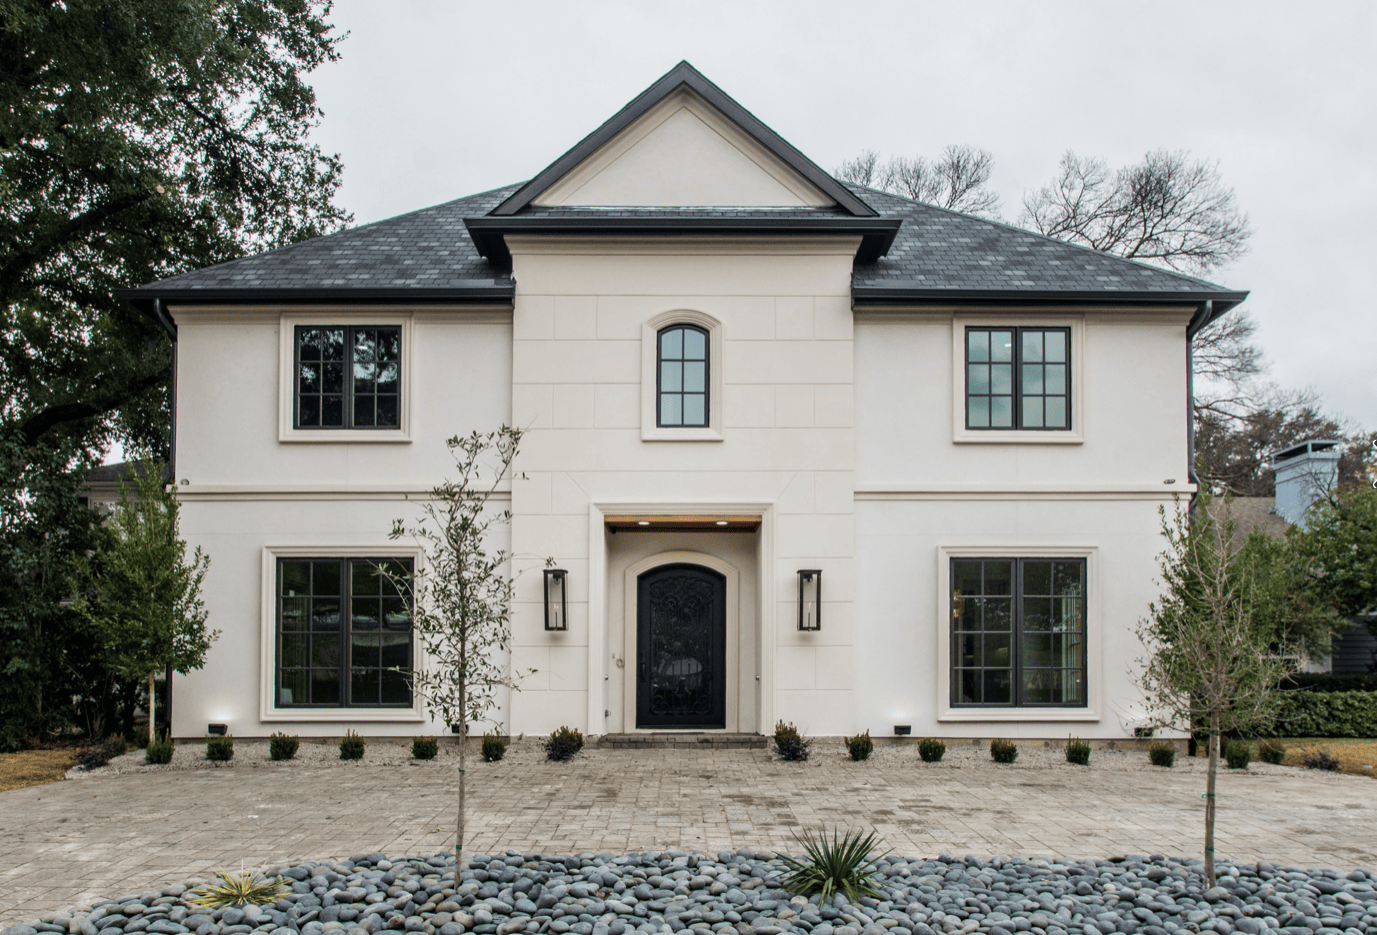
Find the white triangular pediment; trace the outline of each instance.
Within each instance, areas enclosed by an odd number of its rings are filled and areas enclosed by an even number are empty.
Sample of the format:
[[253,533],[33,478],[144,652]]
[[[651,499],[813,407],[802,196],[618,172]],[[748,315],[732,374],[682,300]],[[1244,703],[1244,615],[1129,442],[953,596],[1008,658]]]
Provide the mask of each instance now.
[[835,202],[691,90],[683,89],[661,101],[572,169],[533,200],[536,206],[675,207],[828,207]]

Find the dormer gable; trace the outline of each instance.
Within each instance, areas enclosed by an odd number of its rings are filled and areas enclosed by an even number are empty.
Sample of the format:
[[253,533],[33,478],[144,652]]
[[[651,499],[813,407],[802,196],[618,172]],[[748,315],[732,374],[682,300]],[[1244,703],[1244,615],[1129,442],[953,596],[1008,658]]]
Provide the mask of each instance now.
[[829,208],[854,216],[874,217],[875,211],[757,119],[685,61],[681,63],[494,210],[492,216],[511,216],[527,208],[631,208]]

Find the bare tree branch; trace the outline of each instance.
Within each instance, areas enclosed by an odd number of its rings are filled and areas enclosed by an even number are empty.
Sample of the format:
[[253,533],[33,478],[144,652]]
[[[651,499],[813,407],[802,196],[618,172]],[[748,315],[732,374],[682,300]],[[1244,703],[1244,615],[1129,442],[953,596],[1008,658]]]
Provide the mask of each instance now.
[[833,173],[837,178],[905,197],[917,201],[965,213],[996,217],[1001,204],[998,195],[986,189],[994,164],[993,155],[988,151],[968,145],[948,145],[936,161],[921,156],[913,158],[898,156],[881,165],[877,151],[867,149],[854,159],[845,161]]

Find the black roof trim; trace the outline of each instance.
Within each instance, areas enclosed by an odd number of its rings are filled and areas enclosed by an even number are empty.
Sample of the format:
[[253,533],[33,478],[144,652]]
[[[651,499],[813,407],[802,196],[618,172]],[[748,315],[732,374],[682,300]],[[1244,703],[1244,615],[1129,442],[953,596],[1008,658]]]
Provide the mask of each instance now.
[[856,255],[856,263],[870,263],[887,253],[902,225],[902,219],[873,217],[855,218],[830,216],[811,218],[672,217],[554,217],[534,216],[498,217],[464,218],[465,226],[481,255],[498,265],[510,266],[511,256],[504,238],[510,234],[527,234],[657,236],[707,235],[730,236],[766,236],[803,235],[860,236],[862,241]]
[[963,305],[1007,304],[1012,305],[1140,305],[1144,304],[1161,305],[1198,306],[1208,302],[1213,302],[1213,319],[1244,301],[1250,293],[1245,291],[1154,291],[1102,290],[1093,291],[1012,289],[978,290],[921,287],[896,283],[892,286],[852,286],[853,301],[856,306],[875,307],[889,307],[939,303]]
[[877,212],[772,130],[684,60],[677,65],[609,119],[491,211],[491,216],[508,217],[519,212],[538,196],[646,112],[683,86],[687,86],[737,125],[757,142],[856,217],[874,217]]
[[273,302],[290,304],[327,302],[350,304],[461,304],[482,305],[511,302],[514,298],[515,284],[483,280],[470,280],[461,285],[444,287],[350,288],[185,288],[159,289],[154,286],[116,290],[116,297],[146,311],[150,311],[153,300],[178,304],[238,304]]

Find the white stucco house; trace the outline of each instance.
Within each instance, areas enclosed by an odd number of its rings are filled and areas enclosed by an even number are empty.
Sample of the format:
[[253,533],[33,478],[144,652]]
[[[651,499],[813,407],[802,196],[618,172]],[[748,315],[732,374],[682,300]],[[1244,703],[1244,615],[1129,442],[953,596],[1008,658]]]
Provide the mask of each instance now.
[[[220,637],[203,668],[174,682],[174,736],[198,737],[219,723],[236,735],[407,735],[442,731],[391,668],[419,663],[405,614],[382,597],[367,570],[381,557],[416,562],[416,548],[387,539],[390,526],[450,470],[444,438],[507,423],[527,429],[510,494],[509,548],[517,555],[514,665],[537,670],[499,713],[511,733],[545,733],[565,723],[594,736],[673,730],[766,734],[780,718],[816,736],[853,733],[1042,738],[1129,736],[1142,714],[1129,672],[1140,649],[1132,631],[1154,593],[1160,506],[1190,495],[1190,336],[1247,294],[835,180],[686,63],[680,64],[530,181],[123,292],[176,339],[175,470],[186,538],[212,557],[206,600]],[[565,571],[565,629],[547,629],[545,555]]]

